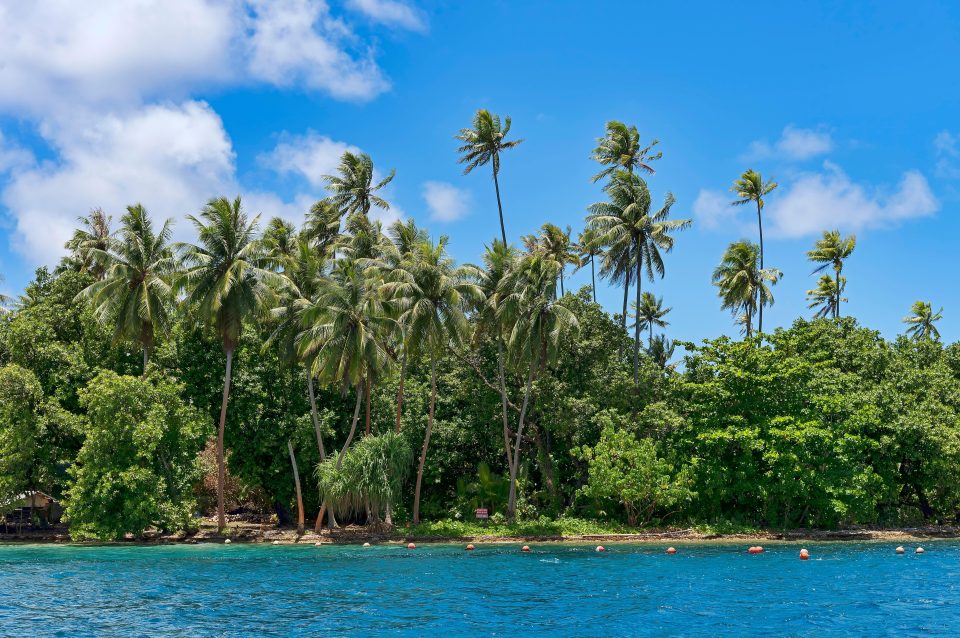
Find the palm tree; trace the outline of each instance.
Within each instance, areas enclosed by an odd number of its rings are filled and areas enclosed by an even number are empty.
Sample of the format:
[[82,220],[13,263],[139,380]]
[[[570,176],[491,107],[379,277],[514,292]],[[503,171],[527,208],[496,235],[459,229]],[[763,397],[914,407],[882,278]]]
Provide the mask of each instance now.
[[656,298],[651,292],[643,292],[639,305],[635,301],[633,305],[634,323],[631,327],[635,327],[638,321],[640,325],[640,329],[649,329],[649,340],[648,347],[652,349],[653,345],[653,330],[654,326],[662,328],[670,324],[664,318],[673,308],[662,308],[662,298]]
[[595,258],[602,248],[599,243],[599,237],[596,229],[589,226],[580,232],[576,246],[578,253],[578,263],[577,270],[589,264],[591,268],[591,278],[592,298],[594,303],[596,303],[596,288],[595,265]]
[[909,326],[906,332],[907,335],[917,339],[931,339],[935,341],[940,341],[940,334],[935,325],[936,322],[942,319],[943,307],[934,313],[930,302],[916,301],[911,308],[911,314],[903,318],[903,322]]
[[188,219],[196,226],[199,244],[180,244],[186,269],[180,276],[179,286],[187,291],[185,302],[192,312],[216,331],[226,356],[226,362],[217,443],[218,482],[217,491],[219,529],[225,527],[223,490],[225,481],[224,434],[231,378],[233,355],[240,338],[244,321],[265,312],[275,306],[276,288],[282,287],[284,278],[271,271],[261,243],[256,237],[259,216],[249,220],[238,197],[233,201],[220,197],[210,200],[197,217],[189,215]]
[[[9,312],[6,307],[10,303],[11,299],[10,297],[0,292],[0,314],[5,314]],[[4,282],[4,278],[2,274],[0,274],[0,283]]]
[[413,508],[413,524],[420,524],[420,501],[424,468],[433,427],[437,387],[437,358],[452,346],[459,346],[469,334],[469,325],[464,312],[468,304],[482,296],[481,288],[469,281],[470,267],[457,267],[445,250],[447,239],[442,236],[438,243],[424,242],[417,244],[402,269],[395,270],[396,280],[386,285],[398,301],[402,310],[399,321],[403,328],[406,350],[412,354],[424,353],[430,359],[431,377],[431,394],[426,432],[419,461]]
[[472,128],[463,128],[455,138],[463,143],[456,151],[462,154],[458,161],[466,166],[464,174],[469,174],[473,169],[491,163],[503,243],[507,244],[498,177],[500,169],[500,152],[518,146],[523,140],[504,141],[511,128],[511,117],[505,117],[502,126],[499,116],[491,113],[485,109],[479,109],[474,116]]
[[[832,265],[835,272],[834,289],[835,300],[832,305],[833,318],[839,317],[839,313],[841,300],[840,296],[845,286],[845,280],[841,283],[841,275],[844,264],[844,260],[850,256],[856,247],[856,237],[852,235],[845,237],[841,236],[839,230],[824,231],[822,238],[816,241],[814,249],[807,252],[808,259],[821,265],[814,270],[813,274],[823,271]],[[823,286],[822,279],[819,286]]]
[[95,279],[99,280],[103,278],[106,268],[105,264],[97,261],[96,255],[102,256],[110,252],[113,246],[113,237],[111,229],[112,217],[104,213],[100,207],[92,210],[86,217],[77,217],[80,227],[65,244],[65,248],[69,250],[78,267],[81,272],[89,272]]
[[[765,182],[760,174],[752,169],[748,169],[740,178],[736,180],[731,190],[741,199],[731,202],[731,206],[742,205],[752,202],[756,203],[759,233],[759,270],[764,270],[764,256],[762,222],[762,212],[764,205],[764,197],[778,187],[777,182],[770,180]],[[759,308],[758,331],[762,333],[763,303]]]
[[332,250],[340,236],[343,213],[331,200],[319,200],[313,204],[308,212],[301,232],[309,243],[322,252]]
[[537,252],[561,265],[559,277],[561,296],[565,295],[564,284],[564,272],[567,264],[579,265],[579,253],[576,246],[571,242],[571,229],[568,225],[565,231],[551,223],[544,223],[538,235],[528,235],[523,237],[523,242],[528,252]]
[[367,216],[372,206],[387,210],[391,207],[388,202],[375,194],[387,185],[396,176],[393,168],[385,178],[374,184],[374,168],[372,160],[369,155],[362,153],[357,154],[345,151],[337,168],[338,175],[325,175],[321,177],[325,181],[327,190],[331,192],[330,200],[343,215],[363,214]]
[[723,309],[730,310],[737,319],[737,323],[742,323],[747,337],[752,335],[752,320],[758,309],[774,303],[771,287],[777,283],[782,276],[782,272],[776,268],[763,269],[758,266],[759,246],[746,240],[741,240],[730,244],[722,259],[721,264],[714,270],[712,281],[718,287]]
[[651,174],[656,172],[649,163],[662,158],[661,152],[650,155],[653,148],[659,143],[655,138],[648,146],[641,147],[638,130],[635,126],[628,126],[618,121],[608,121],[606,125],[606,132],[604,137],[598,138],[598,145],[590,158],[606,167],[594,176],[591,181],[596,182],[613,174],[618,170],[624,170],[632,174],[636,168]]
[[840,277],[838,281],[825,274],[820,277],[817,287],[807,291],[808,309],[817,308],[814,318],[837,317],[840,303],[848,301],[842,295],[846,282],[846,277]]
[[497,316],[509,335],[507,349],[512,365],[520,372],[526,371],[526,381],[523,402],[521,406],[510,473],[510,488],[507,514],[513,518],[516,508],[516,484],[524,424],[530,403],[533,383],[547,366],[557,359],[561,339],[578,326],[576,317],[569,309],[557,303],[556,285],[560,264],[539,254],[528,254],[501,280],[498,290]]
[[660,334],[653,339],[648,350],[649,355],[660,368],[665,371],[676,367],[676,364],[668,364],[672,357],[676,347],[675,343],[667,339],[665,335]]
[[127,207],[127,212],[121,219],[120,240],[112,240],[110,252],[91,246],[85,248],[87,256],[92,262],[106,267],[103,277],[82,291],[79,296],[91,300],[95,316],[104,324],[114,324],[114,342],[129,341],[140,344],[143,354],[143,371],[145,375],[157,331],[165,329],[170,319],[170,306],[173,301],[172,279],[176,266],[174,253],[170,244],[172,220],[166,220],[159,231],[155,233],[148,213],[141,204]]

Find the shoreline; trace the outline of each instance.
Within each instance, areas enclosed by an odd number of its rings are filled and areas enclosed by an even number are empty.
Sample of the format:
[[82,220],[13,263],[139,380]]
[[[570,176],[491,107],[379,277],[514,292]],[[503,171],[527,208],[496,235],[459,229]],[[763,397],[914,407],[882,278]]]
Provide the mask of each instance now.
[[96,546],[102,545],[123,546],[222,544],[227,540],[237,544],[325,545],[360,545],[366,542],[376,545],[404,544],[412,542],[418,544],[482,543],[487,545],[528,543],[582,544],[596,542],[612,544],[726,544],[818,542],[908,542],[960,539],[960,526],[925,526],[927,527],[876,529],[857,528],[836,530],[796,530],[722,534],[700,532],[694,529],[672,530],[653,530],[641,533],[564,535],[431,535],[395,533],[375,533],[359,527],[349,527],[333,532],[326,530],[319,534],[309,531],[298,537],[295,528],[236,528],[225,534],[203,529],[193,534],[181,533],[112,541],[74,541],[62,530],[48,533],[0,534],[0,545],[42,544],[57,545]]

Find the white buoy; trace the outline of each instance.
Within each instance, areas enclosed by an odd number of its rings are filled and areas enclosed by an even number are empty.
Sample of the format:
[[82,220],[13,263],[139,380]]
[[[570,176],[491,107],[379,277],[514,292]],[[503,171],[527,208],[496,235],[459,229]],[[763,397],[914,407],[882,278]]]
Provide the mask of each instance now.
[[231,544],[232,540],[228,538],[224,540],[224,544]]
[[904,554],[905,552],[905,550],[903,546],[898,546],[895,550],[896,554]]
[[275,540],[274,542],[273,540],[273,545],[279,545],[281,544],[279,540]]
[[322,545],[322,543],[318,541],[318,542],[315,543],[315,547],[321,547]]
[[915,551],[916,554],[923,554],[925,550],[921,547],[917,547]]
[[365,542],[364,544],[363,542],[363,547],[367,548],[371,546],[369,542]]

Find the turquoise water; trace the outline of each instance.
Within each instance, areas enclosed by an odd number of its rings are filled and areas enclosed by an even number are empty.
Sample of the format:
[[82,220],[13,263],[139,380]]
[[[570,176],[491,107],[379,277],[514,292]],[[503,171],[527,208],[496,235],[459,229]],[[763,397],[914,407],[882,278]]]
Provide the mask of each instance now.
[[534,546],[529,554],[520,553],[517,546],[481,546],[470,554],[460,545],[424,546],[412,551],[400,546],[361,547],[240,545],[70,547],[0,545],[0,635],[37,636],[334,636],[338,635],[455,636],[478,635],[509,636],[817,636],[827,634],[853,636],[960,636],[960,542],[926,543],[927,554],[895,556],[893,544],[812,544],[810,561],[798,561],[799,545],[771,545],[763,555],[751,556],[737,545],[679,546],[677,556],[664,556],[663,547],[614,545],[601,555],[590,546],[562,545]]

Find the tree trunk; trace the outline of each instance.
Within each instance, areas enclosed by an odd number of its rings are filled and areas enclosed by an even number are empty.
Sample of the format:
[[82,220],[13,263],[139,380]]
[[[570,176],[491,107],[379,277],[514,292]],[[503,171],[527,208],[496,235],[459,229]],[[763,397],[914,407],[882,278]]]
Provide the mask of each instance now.
[[841,277],[842,265],[836,269],[836,302],[834,310],[834,317],[835,319],[839,318],[839,314],[841,299],[840,279]]
[[[761,208],[760,202],[758,199],[757,204],[758,223],[760,246],[760,266],[761,272],[764,268],[764,251]],[[762,300],[760,301],[758,315],[758,332],[762,334],[763,306]]]
[[360,409],[362,404],[363,394],[363,386],[358,383],[357,390],[357,398],[351,428],[345,442],[338,455],[336,469],[340,470],[342,463],[342,461],[355,435],[356,429],[359,419]]
[[308,397],[310,403],[311,415],[316,437],[321,463],[326,458],[324,445],[322,439],[322,435],[319,422],[314,390],[312,374],[308,367],[307,374]]
[[[621,322],[621,329],[625,334],[627,330],[628,299],[630,283],[630,255],[628,249],[628,253],[626,260],[624,287],[623,304],[623,312]],[[620,346],[618,346],[618,358],[622,357],[622,341]]]
[[561,296],[562,298],[565,294],[564,285],[564,269],[562,264],[561,267],[560,276],[560,281]]
[[595,272],[594,254],[592,252],[590,255],[591,272],[592,290],[593,302],[595,303],[597,302],[596,297]]
[[369,436],[371,432],[371,416],[370,412],[371,404],[371,381],[369,376],[366,383],[365,412],[365,436]]
[[508,469],[512,467],[512,458],[509,425],[508,405],[505,382],[504,357],[504,351],[502,339],[497,334],[497,345],[498,367],[499,386],[501,397],[502,409],[503,429],[505,449]]
[[147,372],[148,361],[149,357],[149,352],[146,346],[143,349],[143,376],[145,376]]
[[288,439],[287,446],[294,474],[298,513],[298,517],[297,532],[298,536],[304,534],[304,515],[302,494],[299,474],[292,442]]
[[521,408],[516,438],[516,442],[513,455],[513,463],[510,470],[510,480],[508,506],[508,517],[513,518],[515,514],[516,504],[516,482],[518,471],[520,452],[520,447],[522,440],[522,431],[532,389],[532,384],[537,363],[531,362],[528,374],[523,402]]
[[636,296],[635,300],[637,309],[637,315],[635,319],[634,349],[633,366],[633,375],[635,387],[639,382],[639,360],[640,338],[640,329],[639,312],[641,304],[641,276],[642,260],[638,244],[636,252]]
[[537,447],[542,475],[544,483],[551,500],[553,511],[556,512],[559,505],[559,499],[551,450],[549,435],[539,424],[535,427],[531,426],[531,431],[534,442]]
[[222,530],[226,527],[224,505],[225,466],[224,451],[224,436],[232,369],[233,347],[225,348],[226,356],[226,361],[223,392],[218,431],[217,444],[217,461],[218,467],[217,500],[218,530]]
[[418,473],[415,488],[415,495],[413,513],[413,523],[416,525],[420,523],[420,518],[419,514],[420,506],[420,500],[424,467],[433,425],[434,417],[436,394],[436,368],[435,355],[431,352],[431,396],[428,417],[428,421],[421,455],[419,461]]
[[397,396],[396,418],[395,427],[395,432],[399,434],[401,430],[401,424],[402,408],[404,396],[404,389],[407,361],[407,353],[405,349],[402,359],[399,386]]
[[505,228],[500,195],[496,165],[496,159],[493,163],[493,175],[499,214],[499,219],[501,228],[502,240],[505,248],[507,245],[507,241],[505,232]]
[[648,327],[649,327],[649,332],[648,349],[652,351],[652,346],[653,326],[653,322],[651,321]]

